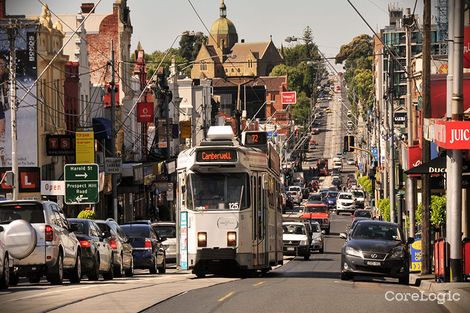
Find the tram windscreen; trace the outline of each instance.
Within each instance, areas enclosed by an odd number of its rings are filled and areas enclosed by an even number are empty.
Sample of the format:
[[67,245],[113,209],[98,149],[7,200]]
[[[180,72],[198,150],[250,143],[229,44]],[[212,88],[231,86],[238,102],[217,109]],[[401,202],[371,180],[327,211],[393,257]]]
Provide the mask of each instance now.
[[248,175],[244,173],[213,173],[199,173],[195,174],[190,174],[190,185],[188,197],[195,210],[237,210],[247,208],[249,207],[249,184]]

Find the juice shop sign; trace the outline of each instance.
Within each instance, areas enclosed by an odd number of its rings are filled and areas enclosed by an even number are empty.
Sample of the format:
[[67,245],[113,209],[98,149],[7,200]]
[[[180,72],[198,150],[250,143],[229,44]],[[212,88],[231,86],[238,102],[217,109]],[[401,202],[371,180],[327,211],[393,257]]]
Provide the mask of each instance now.
[[449,149],[461,150],[466,149],[470,149],[470,122],[466,121],[446,121],[444,125],[445,125],[445,138],[441,133],[440,138],[435,138],[438,145],[444,148]]

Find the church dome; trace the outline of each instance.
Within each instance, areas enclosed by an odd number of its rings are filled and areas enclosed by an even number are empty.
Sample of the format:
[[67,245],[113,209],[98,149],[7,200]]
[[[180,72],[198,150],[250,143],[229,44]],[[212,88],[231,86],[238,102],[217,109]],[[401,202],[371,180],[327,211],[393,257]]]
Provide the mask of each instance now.
[[212,24],[210,32],[209,40],[209,44],[220,48],[224,50],[232,48],[234,44],[238,42],[238,37],[236,29],[234,23],[227,18],[226,8],[224,0],[222,0],[220,7],[220,17]]
[[213,36],[220,35],[237,35],[237,32],[235,26],[232,21],[225,17],[220,17],[212,24],[210,32]]

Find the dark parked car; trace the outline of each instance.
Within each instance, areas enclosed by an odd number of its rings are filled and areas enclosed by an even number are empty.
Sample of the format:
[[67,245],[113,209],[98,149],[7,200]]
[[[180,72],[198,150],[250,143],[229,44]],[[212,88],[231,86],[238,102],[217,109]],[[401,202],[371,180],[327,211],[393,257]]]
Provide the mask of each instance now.
[[151,274],[160,273],[165,273],[166,271],[165,251],[162,245],[163,239],[160,238],[151,225],[147,224],[121,224],[121,229],[126,233],[133,248],[133,258],[134,268],[145,269],[149,269]]
[[110,280],[114,278],[113,265],[113,252],[105,235],[94,221],[87,219],[68,219],[72,229],[80,243],[81,251],[81,257],[82,273],[86,275],[89,280],[99,280],[99,274],[102,273],[105,280]]
[[370,210],[364,209],[356,209],[352,215],[353,222],[356,218],[361,218],[372,219],[372,213]]
[[120,277],[124,276],[129,277],[133,276],[134,269],[132,252],[133,250],[128,238],[125,233],[120,227],[117,222],[110,218],[105,221],[103,220],[95,220],[96,224],[100,227],[101,231],[105,234],[112,249],[113,253],[113,262],[114,274],[116,277]]
[[324,203],[328,206],[329,209],[333,209],[336,208],[336,201],[338,194],[339,193],[335,191],[331,191],[330,190],[324,199]]
[[355,226],[349,234],[341,233],[340,237],[348,239],[342,248],[341,263],[341,280],[347,280],[353,278],[354,274],[398,278],[401,284],[409,284],[409,254],[408,245],[413,242],[413,238],[406,239],[397,224],[382,221],[368,220],[360,220]]

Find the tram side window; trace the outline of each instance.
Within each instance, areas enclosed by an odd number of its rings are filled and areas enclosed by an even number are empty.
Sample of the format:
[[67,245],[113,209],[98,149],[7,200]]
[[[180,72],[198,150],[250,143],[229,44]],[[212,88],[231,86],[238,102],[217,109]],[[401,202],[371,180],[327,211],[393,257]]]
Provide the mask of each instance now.
[[248,208],[250,203],[250,187],[248,174],[243,173],[199,173],[190,175],[190,189],[192,193],[192,199],[188,198],[188,207],[193,207],[197,210],[236,210]]

